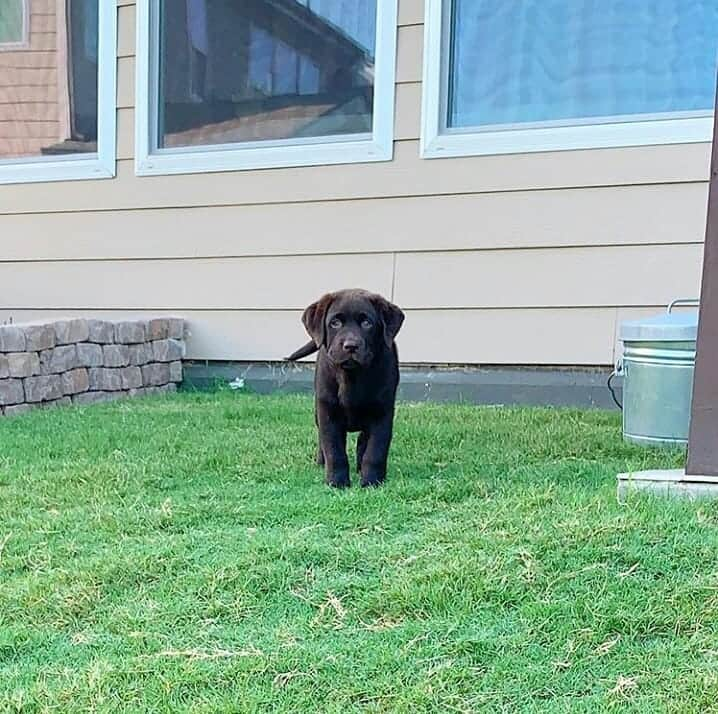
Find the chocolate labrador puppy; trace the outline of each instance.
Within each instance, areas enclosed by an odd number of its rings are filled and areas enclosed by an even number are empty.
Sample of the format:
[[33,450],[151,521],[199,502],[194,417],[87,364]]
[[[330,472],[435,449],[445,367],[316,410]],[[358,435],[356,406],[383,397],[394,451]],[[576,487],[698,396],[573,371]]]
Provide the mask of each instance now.
[[293,361],[319,350],[315,373],[315,418],[319,433],[318,463],[325,466],[327,484],[336,487],[350,486],[349,467],[346,450],[347,432],[359,432],[357,447],[357,469],[361,476],[361,486],[378,486],[385,480],[389,449],[392,437],[395,401],[399,378],[398,356],[394,340],[404,321],[404,314],[399,308],[382,297],[364,290],[351,289],[325,295],[306,309],[302,317],[303,324],[313,340],[287,358]]

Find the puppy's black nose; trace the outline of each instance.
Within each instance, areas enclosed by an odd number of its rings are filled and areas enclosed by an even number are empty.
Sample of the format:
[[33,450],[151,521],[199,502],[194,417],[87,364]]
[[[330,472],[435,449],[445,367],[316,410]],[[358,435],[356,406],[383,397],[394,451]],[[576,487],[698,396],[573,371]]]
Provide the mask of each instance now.
[[352,338],[348,338],[343,342],[343,347],[346,352],[350,354],[353,354],[357,352],[359,348],[359,342]]

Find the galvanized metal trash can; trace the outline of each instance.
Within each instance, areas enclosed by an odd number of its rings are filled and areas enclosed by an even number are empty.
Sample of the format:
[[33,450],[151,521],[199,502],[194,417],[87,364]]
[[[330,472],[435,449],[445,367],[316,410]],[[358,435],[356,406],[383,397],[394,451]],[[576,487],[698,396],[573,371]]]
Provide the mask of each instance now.
[[621,325],[620,338],[624,346],[624,353],[616,373],[623,376],[623,434],[626,441],[647,445],[687,445],[690,418],[697,337],[698,311],[674,313],[673,308],[680,304],[698,305],[696,300],[680,300],[671,304],[666,313],[646,319],[625,322]]

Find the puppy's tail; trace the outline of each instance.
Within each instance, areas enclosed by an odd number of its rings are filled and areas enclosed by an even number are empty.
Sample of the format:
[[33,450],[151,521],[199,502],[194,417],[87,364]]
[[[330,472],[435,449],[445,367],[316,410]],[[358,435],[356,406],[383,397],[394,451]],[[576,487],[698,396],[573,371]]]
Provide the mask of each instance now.
[[303,346],[286,358],[287,361],[296,361],[303,358],[308,356],[318,351],[318,348],[313,340],[311,340]]

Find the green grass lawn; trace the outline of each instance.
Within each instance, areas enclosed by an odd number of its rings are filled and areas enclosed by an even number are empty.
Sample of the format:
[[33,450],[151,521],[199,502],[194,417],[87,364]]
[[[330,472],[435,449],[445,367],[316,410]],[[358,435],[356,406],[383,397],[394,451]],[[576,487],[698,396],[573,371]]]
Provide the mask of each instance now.
[[401,405],[388,480],[381,490],[329,491],[313,463],[315,439],[310,399],[226,393],[184,395],[86,409],[48,411],[0,421],[0,711],[213,712],[697,712],[718,711],[718,505],[633,498],[624,506],[616,502],[615,473],[629,469],[679,466],[682,454],[642,450],[622,444],[618,415],[596,412]]

